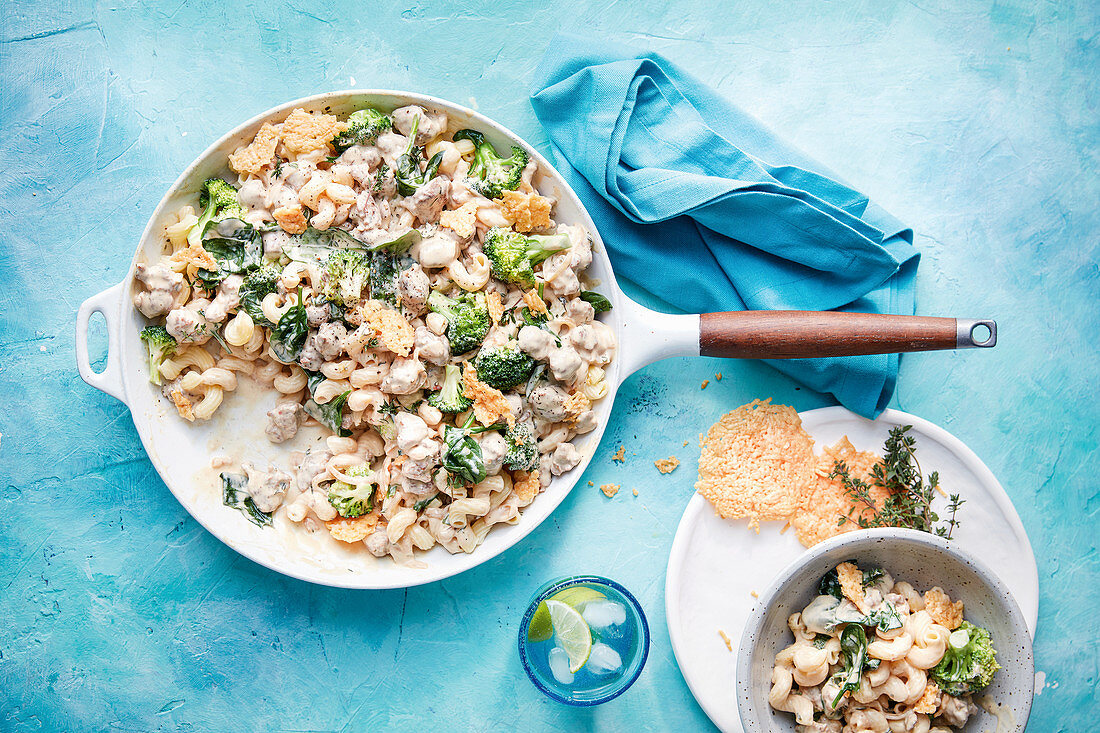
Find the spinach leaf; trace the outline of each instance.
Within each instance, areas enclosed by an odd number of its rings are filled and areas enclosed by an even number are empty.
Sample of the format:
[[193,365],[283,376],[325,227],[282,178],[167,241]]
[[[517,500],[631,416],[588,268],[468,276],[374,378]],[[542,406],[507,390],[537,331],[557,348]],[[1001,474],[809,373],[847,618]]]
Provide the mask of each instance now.
[[839,686],[839,690],[831,705],[834,710],[839,704],[845,693],[859,689],[861,676],[867,663],[867,644],[866,633],[861,625],[854,623],[846,625],[840,635],[841,655],[841,669],[833,675],[832,681]]
[[428,496],[415,503],[413,509],[418,513],[422,511],[438,496],[438,491]]
[[270,526],[272,523],[271,514],[260,511],[247,491],[248,478],[245,474],[220,473],[223,486],[223,504],[240,510],[248,520],[260,527]]
[[317,371],[303,370],[307,375],[307,387],[312,397],[316,390],[316,389],[326,378],[321,372]]
[[[198,270],[197,277],[208,289],[214,287],[230,274],[242,274],[263,265],[263,248],[261,239],[255,228],[250,225],[239,222],[239,226],[223,236],[206,237],[202,242],[203,247],[217,263],[217,270]],[[228,221],[219,222],[217,231],[220,235]]]
[[475,484],[485,479],[487,474],[480,445],[471,435],[494,430],[504,430],[509,426],[503,421],[487,426],[472,427],[475,418],[472,412],[462,427],[445,426],[444,433],[443,467],[456,479]]
[[394,174],[398,192],[404,196],[411,196],[422,186],[435,176],[442,159],[442,151],[435,154],[428,162],[424,172],[419,171],[422,158],[422,151],[415,143],[419,121],[419,117],[414,119],[409,136],[409,142],[405,152],[396,160]]
[[538,362],[535,367],[526,383],[524,392],[526,399],[530,400],[531,393],[538,385],[545,375],[546,370],[546,366],[543,362]]
[[308,264],[323,264],[334,250],[341,249],[349,249],[367,252],[367,245],[347,232],[336,228],[332,228],[322,231],[309,226],[303,234],[291,238],[291,242],[282,247],[283,255],[294,261],[302,262]]
[[824,575],[819,582],[818,591],[818,595],[829,595],[841,600],[843,596],[836,569],[834,568]]
[[823,649],[828,642],[832,637],[824,634],[816,634],[812,642],[813,647],[819,649]]
[[302,291],[299,287],[298,294],[298,303],[286,311],[275,326],[271,330],[269,341],[273,355],[281,362],[285,364],[295,363],[300,355],[308,335],[308,321],[302,295]]
[[874,584],[886,575],[884,568],[873,568],[862,571],[862,585],[865,588]]
[[350,390],[339,395],[324,405],[318,404],[312,397],[304,403],[303,408],[307,414],[316,419],[331,430],[336,436],[347,437],[351,435],[351,431],[343,428],[343,413],[345,405],[350,394]]
[[593,291],[581,291],[579,295],[580,299],[592,305],[596,313],[602,313],[612,310],[612,305],[608,299],[600,293]]
[[869,626],[877,626],[879,630],[885,632],[902,627],[903,623],[897,610],[890,602],[884,601],[871,613],[866,616],[863,623]]
[[267,318],[262,309],[262,299],[269,293],[263,292],[263,288],[244,283],[239,292],[239,309],[244,311],[252,320],[255,325],[270,328],[276,325]]
[[446,426],[444,432],[444,444],[443,467],[454,477],[467,483],[476,484],[485,479],[487,474],[480,445],[469,435],[465,429],[452,426]]
[[369,247],[370,251],[385,251],[395,255],[404,254],[415,244],[421,241],[422,236],[419,230],[415,229],[410,229],[409,231],[393,240],[376,244]]
[[309,226],[301,236],[302,244],[308,246],[318,246],[330,249],[334,248],[355,249],[365,249],[367,245],[347,232],[337,228],[330,228],[322,231]]

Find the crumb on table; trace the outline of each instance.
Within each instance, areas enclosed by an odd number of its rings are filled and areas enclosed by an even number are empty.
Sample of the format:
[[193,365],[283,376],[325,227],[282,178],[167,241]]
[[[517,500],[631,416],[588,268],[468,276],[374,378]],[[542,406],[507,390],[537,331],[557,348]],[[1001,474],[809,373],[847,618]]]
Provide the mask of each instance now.
[[654,464],[659,472],[663,474],[667,474],[672,472],[680,465],[680,461],[675,456],[670,456],[669,458],[656,460]]
[[590,486],[594,486],[594,482],[590,480],[589,482],[588,480],[588,485]]
[[612,460],[621,463],[623,463],[625,459],[625,446],[621,445],[618,450],[612,457]]
[[621,485],[611,484],[605,484],[600,486],[600,491],[605,494],[608,498],[614,497],[619,490]]
[[718,628],[718,633],[722,639],[728,651],[733,652],[731,640],[724,630]]
[[753,598],[759,598],[759,595],[757,591],[751,589],[750,594]]
[[636,488],[632,490],[633,496],[637,497],[639,494],[638,490]]
[[709,383],[709,380],[703,380],[701,384],[701,389],[706,389]]
[[722,374],[720,373],[716,373],[715,376],[715,380],[717,381],[721,381],[722,379]]

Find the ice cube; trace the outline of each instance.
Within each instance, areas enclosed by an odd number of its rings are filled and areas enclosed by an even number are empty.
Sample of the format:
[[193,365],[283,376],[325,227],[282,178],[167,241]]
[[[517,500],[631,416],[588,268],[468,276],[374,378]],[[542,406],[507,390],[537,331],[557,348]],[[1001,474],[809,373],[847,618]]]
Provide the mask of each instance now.
[[549,666],[554,677],[557,682],[563,685],[568,685],[573,683],[574,679],[574,675],[570,670],[570,665],[567,653],[559,647],[556,646],[549,651]]
[[626,619],[626,609],[622,604],[612,601],[596,601],[587,603],[583,608],[582,616],[591,628],[602,629],[615,625],[623,624]]
[[600,642],[593,644],[589,658],[586,664],[586,668],[592,673],[598,675],[612,674],[622,668],[622,659],[618,652],[609,646]]

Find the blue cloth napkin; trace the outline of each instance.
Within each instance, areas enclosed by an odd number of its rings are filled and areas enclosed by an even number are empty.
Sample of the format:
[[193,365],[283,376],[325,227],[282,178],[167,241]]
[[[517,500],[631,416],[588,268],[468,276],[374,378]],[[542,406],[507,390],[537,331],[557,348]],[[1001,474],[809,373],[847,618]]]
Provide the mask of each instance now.
[[[807,156],[788,145],[757,121],[660,55],[568,34],[555,37],[537,71],[531,105],[549,135],[558,168],[567,177],[594,219],[619,277],[625,277],[680,309],[692,313],[748,309],[834,310],[912,314],[914,306],[913,281],[919,256],[912,244],[912,231]],[[818,391],[832,393],[840,403],[863,416],[875,416],[884,409],[893,392],[898,368],[897,354],[842,358],[768,361],[773,367]]]

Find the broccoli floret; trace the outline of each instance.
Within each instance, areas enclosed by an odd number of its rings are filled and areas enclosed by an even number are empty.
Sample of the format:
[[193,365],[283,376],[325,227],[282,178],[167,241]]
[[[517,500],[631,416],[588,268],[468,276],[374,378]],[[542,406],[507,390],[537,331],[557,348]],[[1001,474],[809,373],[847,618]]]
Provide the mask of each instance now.
[[346,120],[348,128],[334,138],[333,143],[338,148],[346,148],[355,145],[373,145],[380,134],[392,128],[392,119],[381,111],[371,108],[366,108],[352,113]]
[[453,141],[467,140],[475,145],[475,159],[468,172],[467,185],[480,194],[488,198],[499,198],[504,190],[516,190],[520,184],[522,173],[530,157],[522,147],[511,146],[512,154],[508,159],[500,157],[491,143],[487,141],[482,133],[471,129],[462,129],[453,134]]
[[568,235],[524,235],[504,228],[494,227],[488,231],[483,249],[490,262],[493,274],[500,280],[529,287],[533,286],[535,281],[533,267],[555,253],[570,248],[570,241]]
[[509,449],[504,459],[504,465],[511,470],[531,471],[537,467],[539,462],[539,453],[536,443],[529,426],[525,423],[519,423],[505,432],[504,439],[509,444]]
[[457,355],[465,353],[479,346],[483,341],[490,327],[490,320],[484,296],[480,293],[464,293],[455,298],[451,298],[438,291],[433,291],[428,299],[428,307],[434,312],[442,314],[448,321],[446,333],[450,343],[452,354]]
[[361,251],[346,249],[339,249],[329,254],[323,274],[321,288],[324,296],[338,305],[351,307],[357,304],[361,298],[363,290],[369,284],[370,268],[368,259]]
[[149,378],[152,383],[159,386],[163,384],[163,379],[159,369],[164,360],[173,356],[176,352],[178,345],[177,341],[169,334],[164,326],[150,326],[143,329],[140,335],[140,339],[146,347]]
[[942,659],[930,672],[930,677],[943,690],[954,697],[983,689],[989,684],[994,674],[1000,667],[995,658],[996,654],[988,630],[963,621],[959,628],[951,633],[947,648]]
[[238,200],[237,191],[232,185],[222,179],[212,178],[204,182],[199,195],[199,203],[204,211],[188,234],[188,243],[193,244],[199,244],[210,223],[232,218],[243,219],[246,212]]
[[440,389],[429,396],[427,403],[444,413],[453,414],[466,411],[471,407],[472,401],[463,395],[461,389],[461,371],[457,365],[446,365],[444,373],[444,381]]
[[[358,485],[337,480],[329,487],[328,500],[341,517],[357,517],[369,513],[373,510],[374,496],[378,484],[373,483]],[[347,469],[345,473],[349,476],[358,477],[366,477],[371,475],[372,471],[368,465],[360,464]]]
[[503,346],[480,350],[473,362],[480,380],[499,390],[506,390],[526,381],[535,366],[535,360],[527,354],[514,347]]

